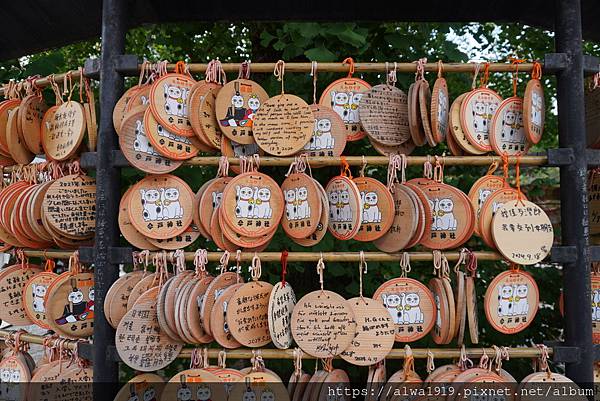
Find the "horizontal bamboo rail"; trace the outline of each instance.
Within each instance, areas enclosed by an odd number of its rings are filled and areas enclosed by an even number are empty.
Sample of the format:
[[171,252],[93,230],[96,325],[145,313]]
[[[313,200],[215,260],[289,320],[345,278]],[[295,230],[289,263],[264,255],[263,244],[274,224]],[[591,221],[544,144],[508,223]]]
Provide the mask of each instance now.
[[[325,262],[360,262],[360,252],[288,252],[287,262],[316,262],[322,257]],[[281,259],[281,252],[261,252],[257,253],[249,252],[241,252],[240,262],[249,262],[256,255],[260,258],[261,262],[279,262]],[[366,262],[399,262],[402,257],[403,253],[364,252]],[[505,260],[500,253],[488,251],[478,251],[472,253],[481,261],[494,261]],[[410,261],[429,261],[433,260],[433,256],[432,252],[407,252],[410,256]],[[219,262],[224,253],[221,252],[207,252],[209,262]],[[459,252],[451,251],[453,252],[443,252],[449,261],[457,261],[459,257]],[[193,261],[195,254],[194,252],[185,252],[185,261]],[[235,262],[236,254],[231,252],[230,257],[230,265]],[[157,253],[155,252],[150,252],[150,258]]]
[[[32,344],[43,345],[47,337],[39,335],[32,334],[24,332],[20,338],[21,341]],[[48,345],[53,346],[57,345],[58,341],[63,341],[63,347],[71,350],[75,350],[79,341],[71,340],[67,340],[59,338],[54,338],[56,339],[48,340]],[[13,338],[17,332],[9,330],[0,330],[0,338],[4,340],[8,338]]]
[[[66,77],[70,72],[71,78],[74,82],[80,78],[80,70],[72,70],[64,73],[54,74],[54,79],[56,83],[62,83]],[[47,77],[43,77],[39,78],[34,81],[37,86],[41,87],[45,87],[50,85],[50,80],[48,75]],[[4,89],[0,87],[0,95],[4,95]]]
[[75,251],[73,250],[63,250],[49,249],[45,250],[29,249],[24,249],[23,251],[25,256],[30,257],[48,258],[61,259],[68,259],[72,256]]
[[[374,72],[383,72],[391,70],[395,68],[397,72],[405,73],[416,72],[416,63],[398,62],[394,66],[394,62],[374,62],[370,63],[356,62],[354,65],[355,73]],[[443,63],[443,72],[461,73],[471,73],[475,71],[477,63]],[[330,72],[349,73],[349,64],[329,62],[319,62],[317,65],[318,72]],[[306,73],[311,72],[312,63],[308,62],[285,62],[285,72]],[[258,73],[273,73],[275,62],[269,63],[250,63],[250,71]],[[490,63],[489,68],[489,72],[513,72],[516,68],[514,64],[506,63]],[[203,63],[188,63],[189,71],[193,73],[202,73],[206,71],[207,64]],[[222,65],[224,72],[238,72],[241,63],[223,63]],[[533,67],[533,63],[523,63],[518,66],[519,71],[526,72],[530,72]],[[438,63],[425,63],[425,71],[434,72],[438,72]],[[167,68],[170,72],[175,70],[175,64],[168,64]],[[143,65],[138,64],[138,71]]]
[[[449,166],[461,165],[468,166],[489,166],[493,161],[501,162],[501,157],[490,155],[488,156],[440,156],[440,160],[442,160],[444,165]],[[383,156],[343,156],[347,163],[352,166],[360,166],[365,162],[369,165],[387,165],[389,162],[389,157]],[[220,157],[216,156],[202,156],[192,158],[184,162],[185,165],[194,166],[215,166],[219,164]],[[294,161],[294,157],[270,157],[266,156],[260,158],[260,166],[283,166],[287,167]],[[309,157],[308,160],[311,166],[317,167],[322,166],[339,166],[341,162],[342,157]],[[548,163],[548,158],[545,154],[540,156],[523,156],[518,159],[521,165],[541,166]],[[407,156],[407,165],[421,165],[428,160],[428,156]],[[238,165],[240,160],[234,157],[228,157],[230,165]],[[518,158],[514,157],[509,157],[509,164],[516,164]],[[435,160],[432,155],[429,160]]]
[[[426,359],[429,350],[433,353],[435,359],[452,359],[459,358],[461,353],[461,348],[412,348],[412,353],[415,358],[420,359]],[[287,359],[291,360],[295,359],[293,349],[281,350],[283,349],[260,349],[260,354],[263,359]],[[541,350],[536,347],[520,347],[516,348],[510,348],[508,352],[511,358],[533,358],[541,356]],[[252,349],[237,349],[225,351],[228,359],[251,359],[254,355]],[[465,350],[468,357],[480,357],[485,353],[490,356],[495,355],[496,351],[492,348],[466,348]],[[404,349],[393,349],[385,359],[403,359],[407,356]],[[177,358],[190,359],[192,355],[193,349],[189,348],[185,348],[179,354]],[[221,351],[220,349],[208,349],[208,358],[217,359]],[[302,359],[317,359],[309,355],[304,354]],[[552,348],[548,348],[549,355],[553,354]]]

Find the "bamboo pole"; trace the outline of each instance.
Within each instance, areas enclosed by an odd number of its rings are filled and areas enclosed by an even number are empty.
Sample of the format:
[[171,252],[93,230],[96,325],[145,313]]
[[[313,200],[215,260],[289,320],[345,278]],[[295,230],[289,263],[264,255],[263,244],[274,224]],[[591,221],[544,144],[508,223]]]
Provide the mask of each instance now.
[[[376,62],[368,63],[356,62],[354,64],[355,74],[369,72],[384,72],[396,69],[397,72],[405,73],[416,72],[416,63],[402,62],[387,62]],[[460,73],[471,73],[475,71],[477,63],[443,63],[443,72]],[[326,62],[318,62],[317,66],[318,72],[335,72],[348,74],[349,70],[349,64]],[[285,64],[285,72],[310,73],[312,65],[310,62],[290,62]],[[250,68],[251,72],[262,73],[273,73],[275,62],[268,63],[251,63]],[[515,64],[505,63],[489,63],[489,72],[513,72],[516,68]],[[206,71],[207,63],[188,63],[189,71],[193,73],[202,73]],[[223,71],[235,73],[239,71],[240,63],[222,63]],[[533,67],[533,63],[523,63],[518,66],[519,71],[526,72],[530,72]],[[438,72],[438,63],[425,63],[425,71],[434,72]],[[168,64],[167,68],[170,72],[175,70],[175,64]],[[143,65],[138,64],[138,72]]]
[[[360,260],[360,252],[288,252],[287,262],[317,262],[322,257],[325,262],[358,263]],[[281,259],[281,252],[261,252],[257,253],[249,252],[241,252],[240,257],[241,262],[250,262],[254,256],[258,256],[262,262],[279,262]],[[366,262],[398,262],[401,260],[403,253],[364,252]],[[500,253],[488,251],[478,251],[472,253],[481,261],[494,261],[505,260]],[[429,261],[433,260],[433,256],[432,252],[407,252],[410,256],[410,261]],[[221,252],[207,252],[209,262],[219,262],[224,253]],[[452,251],[443,253],[449,261],[457,261],[459,257],[459,252]],[[185,261],[193,261],[195,256],[195,252],[185,252]],[[231,252],[230,257],[230,264],[235,262],[236,254]],[[150,252],[151,257],[158,252]]]
[[[226,351],[226,355],[228,359],[251,359],[260,352],[260,356],[264,359],[286,359],[291,360],[295,359],[292,349],[283,350],[279,349],[262,349],[256,350],[254,355],[252,349],[236,349]],[[431,351],[436,359],[452,359],[459,358],[461,353],[461,348],[411,348],[413,356],[418,359],[426,359],[428,355],[428,351]],[[520,347],[516,348],[510,348],[508,352],[511,358],[533,358],[541,356],[541,350],[536,347]],[[496,351],[492,348],[466,348],[465,350],[468,357],[474,358],[482,356],[484,352],[488,355],[495,355]],[[404,359],[406,355],[404,348],[391,350],[386,359]],[[193,348],[185,348],[179,353],[178,358],[191,359]],[[216,360],[222,350],[218,349],[208,349],[208,357]],[[302,359],[317,359],[309,355],[304,354]],[[553,352],[552,348],[547,349],[550,356]]]
[[25,256],[32,257],[48,258],[61,259],[69,259],[73,254],[76,250],[64,250],[48,249],[44,250],[30,249],[24,249],[23,251]]
[[[80,70],[72,70],[64,73],[54,74],[54,79],[56,83],[60,83],[64,82],[65,78],[66,78],[67,74],[71,73],[71,78],[74,82],[80,78]],[[39,87],[45,87],[50,85],[50,76],[45,76],[47,77],[42,77],[35,80],[34,83]],[[4,89],[0,87],[0,95],[4,95]]]
[[[439,156],[445,166],[465,165],[466,166],[489,166],[493,161],[501,162],[501,156],[489,155],[487,156]],[[343,156],[347,163],[352,166],[360,166],[365,162],[369,165],[387,165],[389,162],[389,157],[383,156]],[[219,164],[220,156],[201,156],[192,158],[184,162],[185,165],[194,166],[215,166]],[[283,166],[287,167],[294,161],[294,157],[269,157],[260,157],[260,166]],[[341,162],[342,157],[309,157],[308,160],[311,166],[317,167],[324,166],[339,166]],[[549,158],[545,155],[538,156],[523,156],[518,158],[520,165],[541,166],[547,164]],[[434,157],[422,156],[407,156],[407,165],[423,165],[428,159],[434,161]],[[230,157],[228,158],[230,165],[238,165],[240,158]],[[509,164],[516,164],[518,157],[509,157]]]
[[[46,336],[37,335],[24,332],[20,338],[21,341],[32,344],[43,345],[47,338]],[[58,345],[58,341],[63,341],[63,347],[71,350],[75,350],[77,346],[78,341],[72,340],[67,340],[60,338],[55,338],[48,341],[48,345],[53,346]],[[16,331],[6,330],[0,330],[0,338],[4,339],[10,338],[14,338]]]

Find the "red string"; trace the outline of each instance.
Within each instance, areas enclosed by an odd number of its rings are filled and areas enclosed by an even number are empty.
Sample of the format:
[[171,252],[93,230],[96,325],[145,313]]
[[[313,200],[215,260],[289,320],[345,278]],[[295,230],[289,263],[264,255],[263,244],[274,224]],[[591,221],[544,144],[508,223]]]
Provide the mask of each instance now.
[[180,61],[177,62],[175,68],[175,73],[180,74],[184,74],[185,72],[185,62],[180,60]]
[[501,156],[503,164],[502,169],[503,167],[503,176],[505,183],[505,187],[507,187],[509,186],[508,179],[508,174],[509,166],[508,155],[505,153],[504,152]]
[[523,198],[522,193],[520,187],[520,157],[519,155],[515,156],[517,157],[515,169],[516,178],[516,182],[517,198],[520,203],[523,204]]
[[341,166],[340,175],[343,176],[347,177],[351,179],[353,178],[351,172],[350,167],[347,161],[346,160],[345,156],[341,156]]
[[350,78],[352,77],[355,70],[355,65],[353,58],[349,57],[345,59],[344,59],[342,63],[343,64],[349,64],[349,71],[347,77]]
[[532,68],[531,78],[534,79],[540,79],[542,75],[542,69],[541,65],[538,61],[534,61],[533,70]]
[[281,279],[282,285],[284,288],[286,284],[287,266],[288,252],[287,250],[283,250],[281,254],[281,259],[280,257],[282,268]]

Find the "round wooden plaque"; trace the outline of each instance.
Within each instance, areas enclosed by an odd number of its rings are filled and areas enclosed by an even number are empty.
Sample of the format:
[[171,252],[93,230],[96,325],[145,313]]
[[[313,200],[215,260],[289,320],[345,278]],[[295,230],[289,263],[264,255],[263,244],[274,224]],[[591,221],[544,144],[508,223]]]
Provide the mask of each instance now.
[[52,272],[47,272],[43,271],[36,274],[32,277],[24,284],[22,292],[23,296],[23,307],[26,314],[33,323],[45,329],[49,329],[50,327],[47,321],[46,312],[46,294],[51,283],[59,276]]
[[[594,344],[600,344],[600,275],[593,273],[590,275],[591,281],[591,297],[592,319],[592,336]],[[563,296],[560,298],[564,298],[564,294],[560,294]]]
[[41,139],[41,123],[44,115],[48,108],[48,107],[41,95],[32,95],[24,98],[19,108],[19,115],[22,133],[26,144],[30,151],[35,154],[39,154],[43,153],[43,149]]
[[408,100],[406,94],[401,90],[392,85],[382,84],[373,87],[363,95],[358,107],[361,125],[369,137],[379,143],[389,146],[397,146],[402,144],[410,138],[410,134],[408,122]]
[[450,129],[448,135],[446,135],[446,142],[448,147],[450,151],[453,156],[463,156],[467,155],[467,152],[463,151],[465,150],[459,146],[454,136],[454,134],[450,133]]
[[283,229],[288,236],[301,239],[310,236],[317,228],[322,212],[322,196],[314,179],[304,173],[295,173],[288,176],[281,185],[281,189],[284,195],[285,203],[285,213],[283,213],[281,222]]
[[317,401],[328,401],[335,397],[339,397],[344,394],[348,394],[351,390],[350,385],[350,380],[347,373],[340,369],[335,369],[328,373],[320,389],[318,396]]
[[246,375],[232,386],[229,396],[229,400],[256,401],[291,401],[285,386],[282,382],[280,378],[266,371],[264,372],[253,372]]
[[145,172],[152,174],[162,174],[171,172],[180,166],[182,162],[165,157],[154,149],[145,132],[144,123],[144,116],[147,106],[137,106],[127,113],[123,119],[119,141],[121,150],[128,161],[135,167]]
[[74,274],[68,272],[60,275],[49,287],[46,296],[46,308],[47,320],[52,330],[60,334],[69,338],[85,338],[93,335],[94,323],[94,274],[89,272]]
[[443,142],[449,130],[449,96],[446,79],[440,77],[435,81],[432,92],[431,115],[431,126],[433,137],[437,143]]
[[356,330],[356,323],[352,307],[342,296],[330,291],[314,291],[301,298],[294,308],[291,321],[292,334],[295,341],[302,350],[312,356],[319,358],[329,358],[340,354],[348,348],[355,336]]
[[[10,155],[6,140],[6,131],[9,114],[14,109],[19,107],[21,101],[18,99],[11,99],[0,102],[0,149],[3,155],[10,158]],[[55,107],[58,108],[58,106]]]
[[550,252],[554,239],[554,235],[552,223],[542,208],[527,200],[515,200],[504,203],[497,211],[493,218],[492,225],[493,238],[499,251],[509,260],[515,263],[525,265],[533,265],[543,260]]
[[490,127],[492,119],[498,107],[503,100],[495,91],[485,88],[480,88],[467,93],[460,107],[460,118],[462,129],[467,139],[473,147],[481,151],[488,152],[492,150],[489,139]]
[[222,294],[225,289],[235,284],[243,282],[242,278],[236,272],[226,272],[219,275],[210,282],[206,291],[200,299],[198,299],[198,305],[200,313],[200,323],[208,335],[212,335],[210,317],[216,298]]
[[226,400],[228,399],[225,387],[218,376],[204,369],[189,369],[178,373],[170,379],[163,392],[161,399],[166,400],[189,401],[197,401]]
[[363,138],[366,134],[360,122],[359,105],[361,100],[365,93],[371,89],[371,85],[361,79],[355,78],[343,78],[335,81],[328,86],[323,92],[318,104],[330,107],[340,116],[346,125],[347,141],[355,141]]
[[479,334],[478,312],[477,303],[477,296],[476,292],[475,279],[468,275],[465,279],[465,286],[467,305],[467,316],[469,329],[470,339],[473,344],[478,344]]
[[284,209],[284,198],[277,182],[267,175],[257,172],[251,172],[236,176],[223,191],[222,210],[225,223],[238,234],[249,237],[257,237],[274,232],[281,219]]
[[539,143],[543,133],[545,122],[545,98],[543,88],[539,79],[531,79],[528,83],[525,90],[523,102],[523,118],[524,132],[527,139],[530,143],[535,144]]
[[358,241],[368,242],[377,240],[386,234],[395,221],[395,200],[393,196],[385,185],[373,178],[367,177],[355,177],[353,180],[359,190],[361,199],[362,209],[362,216],[359,230],[353,238]]
[[433,147],[437,145],[437,141],[435,139],[433,135],[431,121],[430,119],[431,115],[430,109],[431,101],[431,92],[429,84],[426,80],[422,80],[418,88],[419,103],[420,113],[422,128],[424,131],[426,140],[429,145]]
[[241,344],[247,347],[258,348],[263,347],[271,342],[271,337],[269,332],[268,313],[270,295],[273,288],[271,284],[260,281],[253,281],[244,285],[235,292],[228,307],[227,318],[227,322],[232,335]]
[[0,390],[2,393],[3,399],[14,401],[25,401],[31,379],[31,372],[24,360],[23,354],[19,353],[6,356],[0,362]]
[[296,238],[292,238],[293,241],[302,246],[306,247],[313,246],[319,243],[324,237],[327,231],[330,211],[329,210],[329,203],[324,189],[319,182],[315,180],[315,184],[320,192],[320,196],[322,208],[320,219],[316,227],[316,229],[313,233],[306,237],[301,239]]
[[460,117],[461,107],[463,101],[468,93],[464,93],[457,97],[452,103],[450,110],[450,128],[449,133],[456,141],[457,145],[463,149],[467,154],[480,155],[487,152],[484,150],[480,150],[470,143],[463,129]]
[[206,332],[201,319],[201,306],[207,290],[214,277],[210,276],[208,276],[197,279],[190,290],[187,301],[188,303],[186,310],[186,314],[187,324],[190,330],[190,335],[194,338],[197,343],[210,343],[213,338]]
[[297,96],[289,94],[283,94],[268,99],[255,114],[252,130],[256,142],[266,153],[277,156],[288,156],[296,154],[309,142],[313,134],[314,122],[314,117],[310,108],[306,102]]
[[8,112],[9,113],[6,128],[6,141],[11,158],[19,164],[29,164],[36,156],[28,149],[20,131],[19,130],[17,125],[20,120],[19,112],[19,108],[17,107]]
[[492,221],[498,209],[506,202],[518,199],[518,192],[514,189],[509,187],[505,187],[490,194],[483,203],[481,207],[479,219],[479,231],[480,235],[488,247],[494,248],[496,247],[492,234]]
[[179,178],[171,175],[148,176],[136,184],[130,196],[129,205],[129,214],[132,225],[143,235],[155,239],[167,239],[182,234],[191,223],[193,214],[192,207],[194,194],[186,183]]
[[456,277],[454,289],[454,297],[456,305],[456,321],[455,330],[453,337],[457,337],[457,344],[462,346],[466,327],[467,305],[465,274],[460,270],[456,273]]
[[104,310],[107,318],[112,327],[116,329],[120,321],[127,311],[128,300],[136,284],[144,278],[146,274],[142,271],[133,271],[122,276],[116,281],[113,284],[105,296]]
[[79,103],[75,101],[69,101],[60,105],[50,113],[51,107],[45,115],[42,124],[43,129],[42,136],[42,143],[45,154],[52,160],[62,161],[71,158],[76,152],[83,141],[86,125],[85,115],[83,106]]
[[199,199],[197,211],[198,213],[198,220],[203,229],[210,234],[210,221],[215,209],[221,205],[222,201],[223,190],[232,179],[232,177],[221,177],[210,180],[203,189]]
[[373,365],[385,359],[393,347],[395,339],[395,325],[387,309],[377,301],[370,298],[362,297],[358,297],[347,300],[353,311],[356,322],[356,334],[350,345],[341,353],[341,358],[352,364],[362,366],[368,366]]
[[528,152],[530,145],[525,135],[525,131],[523,123],[523,100],[518,97],[511,97],[502,101],[492,119],[489,135],[490,144],[493,150],[499,155],[524,155]]
[[507,185],[503,177],[490,174],[487,174],[476,181],[469,191],[468,195],[467,195],[475,212],[475,234],[480,235],[479,226],[479,219],[482,206],[489,196],[496,191],[503,188]]
[[146,250],[155,250],[159,249],[150,242],[147,237],[139,233],[131,223],[129,215],[129,199],[134,187],[129,187],[121,198],[120,203],[118,220],[120,231],[123,236],[130,244],[139,249]]
[[116,132],[120,135],[120,129],[122,121],[127,111],[126,109],[128,103],[131,98],[140,87],[136,85],[127,90],[119,99],[115,105],[112,115],[113,119],[113,126]]
[[204,85],[194,90],[191,96],[190,103],[191,112],[190,119],[194,131],[200,140],[204,139],[212,148],[220,149],[221,138],[222,134],[219,128],[219,125],[215,111],[216,97],[222,86],[214,83],[205,83]]
[[139,106],[143,106],[148,107],[150,102],[150,93],[152,86],[151,84],[143,84],[145,85],[138,86],[138,90],[134,92],[127,103],[125,108],[126,114],[135,108]]
[[429,289],[424,285],[416,280],[408,278],[397,278],[388,281],[381,285],[376,291],[372,298],[382,303],[389,313],[396,326],[396,341],[403,342],[412,342],[424,337],[432,329],[435,322],[435,306],[434,299]]
[[409,130],[413,141],[416,146],[424,146],[427,142],[421,121],[420,107],[419,102],[419,87],[422,81],[418,80],[410,85],[408,95],[408,114]]
[[532,322],[538,310],[539,298],[539,292],[538,287],[533,277],[528,273],[518,270],[506,271],[495,277],[489,285],[486,291],[484,303],[484,307],[487,319],[491,326],[498,331],[505,334],[515,334],[527,328]]
[[0,310],[0,320],[16,326],[23,326],[32,324],[32,320],[26,314],[22,295],[25,285],[33,276],[42,272],[41,266],[26,263],[22,266],[20,263],[3,268],[0,272],[0,304],[4,306]]
[[347,177],[343,176],[338,176],[331,179],[328,183],[325,189],[329,203],[329,223],[328,227],[333,236],[341,240],[347,240],[353,238],[360,229],[363,209],[360,193],[355,183]]
[[451,318],[450,314],[451,306],[448,301],[448,298],[441,279],[437,278],[433,278],[429,283],[429,288],[433,294],[436,311],[436,320],[432,332],[432,339],[437,344],[445,344],[447,339],[450,334],[452,328],[451,325]]
[[293,310],[296,304],[296,297],[293,289],[289,283],[278,282],[273,288],[270,295],[268,307],[268,323],[270,335],[274,345],[280,349],[287,349],[292,345],[293,339],[291,329],[291,321]]
[[221,132],[230,139],[240,144],[249,144],[254,143],[253,130],[253,123],[257,112],[268,99],[269,97],[265,90],[258,84],[252,80],[242,79],[237,79],[224,85],[217,95],[215,105],[215,111]]
[[149,142],[155,151],[167,158],[174,160],[184,160],[189,159],[197,155],[200,149],[200,142],[194,137],[188,137],[171,132],[159,124],[152,113],[150,108],[147,108],[144,114],[144,131]]
[[165,387],[164,379],[159,375],[148,373],[140,374],[134,377],[122,387],[115,397],[113,401],[155,401],[159,400]]
[[375,150],[381,155],[386,156],[397,154],[401,154],[408,155],[412,153],[416,147],[411,137],[410,139],[405,142],[399,146],[386,146],[371,140],[371,144]]
[[170,73],[162,76],[154,82],[150,90],[150,110],[156,120],[163,128],[172,133],[185,136],[192,136],[193,132],[191,124],[188,118],[188,98],[190,94],[190,90],[196,82],[190,76],[179,74]]
[[76,174],[63,177],[56,180],[52,183],[45,194],[42,206],[43,213],[46,221],[52,229],[69,238],[75,239],[82,238],[89,238],[93,236],[95,232],[96,204],[96,182],[94,178],[83,175]]
[[422,239],[421,244],[432,249],[449,249],[458,247],[469,239],[473,232],[474,228],[474,212],[470,202],[466,195],[456,188],[443,183],[432,182],[423,188],[424,192],[426,193],[433,216],[430,236]]
[[143,294],[125,315],[119,324],[116,333],[116,348],[123,362],[132,368],[144,372],[152,372],[163,368],[171,363],[177,357],[183,345],[172,340],[160,330],[156,311],[158,291],[158,287],[154,287]]
[[228,310],[231,304],[231,300],[235,293],[243,284],[234,284],[224,289],[215,300],[214,305],[210,313],[210,322],[211,332],[216,342],[221,346],[228,349],[234,349],[243,346],[232,336],[227,320]]
[[314,120],[314,125],[311,138],[299,152],[308,154],[311,157],[338,157],[342,155],[346,145],[346,128],[344,122],[336,112],[328,106],[322,105],[314,104],[309,106],[313,114]]

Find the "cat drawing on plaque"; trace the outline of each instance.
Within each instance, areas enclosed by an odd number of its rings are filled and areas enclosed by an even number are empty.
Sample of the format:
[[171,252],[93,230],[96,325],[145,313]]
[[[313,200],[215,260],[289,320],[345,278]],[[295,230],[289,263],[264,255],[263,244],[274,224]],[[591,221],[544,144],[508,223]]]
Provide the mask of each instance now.
[[226,127],[252,127],[254,117],[261,104],[259,97],[255,94],[250,94],[246,103],[241,93],[242,92],[247,92],[248,89],[252,90],[252,86],[242,83],[236,83],[235,93],[231,96],[231,104],[227,109],[226,115],[219,121],[221,126]]
[[315,118],[314,122],[314,126],[313,135],[308,143],[304,146],[304,150],[313,151],[318,151],[329,150],[334,149],[335,145],[335,139],[331,133],[332,127],[332,123],[330,119],[326,118],[319,119]]
[[76,279],[72,279],[71,284],[71,290],[68,295],[62,316],[55,320],[56,324],[61,325],[61,326],[70,323],[74,323],[78,321],[84,321],[88,319],[93,319],[94,309],[94,288],[92,287],[87,289],[87,302],[83,290],[78,288]]
[[311,209],[308,200],[308,189],[304,186],[290,189],[284,192],[286,205],[285,208],[286,218],[291,221],[298,220],[309,219],[311,216]]
[[458,222],[453,213],[454,203],[452,199],[448,198],[434,198],[429,200],[429,201],[433,216],[433,220],[431,228],[432,231],[450,231],[454,232],[457,230]]
[[260,219],[270,219],[272,216],[272,210],[270,202],[271,198],[271,190],[267,187],[236,186],[236,204],[235,213],[237,218]]
[[402,292],[398,294],[382,294],[381,297],[383,304],[388,310],[395,324],[400,325],[419,324],[424,323],[424,317],[420,305],[420,297],[418,293],[412,292]]
[[360,192],[362,203],[363,201],[363,210],[362,223],[381,223],[382,219],[382,214],[378,206],[378,197],[377,193],[373,191],[367,192]]
[[[136,120],[135,139],[133,144],[134,146],[134,150],[151,156],[161,156],[153,147],[149,141],[146,135],[143,123],[143,120]],[[162,132],[161,126],[159,129],[159,133]]]
[[169,188],[149,189],[150,190],[140,189],[140,193],[143,207],[143,217],[144,221],[154,221],[175,219],[182,218],[184,214],[184,210],[179,200],[179,189],[172,187]]
[[501,317],[514,316],[527,315],[529,311],[529,303],[527,297],[529,289],[527,284],[520,284],[514,285],[504,284],[498,286],[498,316]]
[[165,99],[164,104],[164,109],[167,115],[171,116],[180,117],[188,117],[188,109],[187,100],[189,93],[189,89],[187,88],[171,84],[164,82],[164,95]]
[[32,298],[33,310],[38,313],[46,313],[45,302],[45,297],[47,292],[48,286],[41,284],[33,284],[33,290]]

